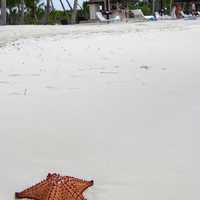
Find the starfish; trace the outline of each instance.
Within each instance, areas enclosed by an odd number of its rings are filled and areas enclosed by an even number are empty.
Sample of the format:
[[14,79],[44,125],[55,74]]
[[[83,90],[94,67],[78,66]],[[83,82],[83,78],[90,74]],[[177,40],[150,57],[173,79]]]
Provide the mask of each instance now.
[[86,200],[83,195],[83,192],[89,187],[93,185],[93,181],[87,181],[72,177],[68,176],[60,176],[59,174],[55,174],[55,173],[51,174],[49,173],[46,179],[35,185],[21,192],[17,193],[15,193],[15,197],[18,198],[26,198],[36,200]]

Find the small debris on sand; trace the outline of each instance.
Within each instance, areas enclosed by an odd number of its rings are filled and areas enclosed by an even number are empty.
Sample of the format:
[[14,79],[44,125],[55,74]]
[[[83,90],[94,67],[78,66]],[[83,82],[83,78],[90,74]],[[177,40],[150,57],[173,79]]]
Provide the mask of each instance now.
[[14,77],[18,77],[23,75],[19,74],[15,73],[17,74],[10,74],[7,76]]
[[25,88],[24,91],[24,96],[28,95],[27,94],[27,88]]
[[143,65],[139,67],[141,68],[139,69],[149,70],[150,68],[150,66],[144,65]]
[[160,68],[164,71],[168,69],[165,67]]

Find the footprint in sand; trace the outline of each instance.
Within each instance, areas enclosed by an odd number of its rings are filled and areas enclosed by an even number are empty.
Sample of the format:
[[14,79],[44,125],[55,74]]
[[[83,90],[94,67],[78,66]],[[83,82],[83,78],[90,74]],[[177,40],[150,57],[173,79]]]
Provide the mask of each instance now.
[[164,71],[168,69],[166,67],[162,67],[162,68],[160,69]]
[[114,71],[103,71],[99,73],[103,74],[118,74],[118,72]]
[[40,72],[45,72],[48,71],[44,68],[40,68]]
[[143,86],[147,86],[147,82],[142,81],[141,84]]
[[80,88],[74,88],[76,87],[72,88],[68,88],[68,90],[80,90]]
[[105,67],[90,67],[89,70],[101,70],[105,69]]
[[22,74],[14,73],[15,74],[10,74],[7,76],[14,77],[18,77],[22,76]]
[[21,96],[25,94],[18,92],[12,92],[10,93],[9,94],[9,95],[14,96]]
[[79,68],[76,70],[81,71],[85,71],[85,68]]
[[25,88],[23,92],[13,92],[9,93],[9,95],[14,96],[26,96],[28,92],[27,88]]
[[39,77],[41,75],[39,74],[29,74],[29,76],[35,77]]
[[6,84],[6,85],[11,83],[8,81],[0,81],[0,84]]
[[76,75],[71,75],[72,78],[81,78],[81,75],[78,75],[74,74]]
[[50,90],[58,90],[58,88],[54,86],[46,86],[44,87]]
[[103,57],[103,60],[107,60],[106,61],[110,59],[107,57]]

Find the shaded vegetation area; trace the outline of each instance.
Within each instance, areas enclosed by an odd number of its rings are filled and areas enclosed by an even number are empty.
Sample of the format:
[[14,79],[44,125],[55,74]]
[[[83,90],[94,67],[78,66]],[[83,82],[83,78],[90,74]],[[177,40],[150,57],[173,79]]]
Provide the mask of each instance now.
[[[6,18],[6,24],[10,24],[10,25],[27,24],[66,24],[79,23],[81,19],[82,20],[88,20],[89,16],[89,9],[86,3],[83,3],[83,5],[78,7],[78,4],[73,6],[69,4],[70,9],[68,10],[67,10],[63,7],[63,9],[64,10],[55,10],[52,0],[46,0],[50,2],[48,3],[44,4],[44,2],[40,0],[5,0],[1,0],[0,5],[2,9],[3,6],[1,5],[6,4],[6,16],[3,17]],[[1,24],[4,24],[2,20],[2,14],[1,17]],[[62,0],[60,0],[60,1],[62,5],[63,6]],[[72,17],[73,19],[75,21],[72,21]]]

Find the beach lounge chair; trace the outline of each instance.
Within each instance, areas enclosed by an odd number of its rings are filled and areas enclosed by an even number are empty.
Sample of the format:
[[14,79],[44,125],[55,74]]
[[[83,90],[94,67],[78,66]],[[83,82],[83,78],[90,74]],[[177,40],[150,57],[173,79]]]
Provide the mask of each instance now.
[[189,15],[185,14],[182,10],[180,13],[183,18],[187,20],[194,20],[198,17],[191,15]]
[[107,19],[103,16],[101,12],[96,12],[96,16],[100,22],[106,23],[107,22],[116,22],[121,20],[119,16],[116,16],[112,18],[108,19]]
[[153,16],[145,16],[142,11],[141,9],[134,9],[136,10],[131,10],[132,14],[133,12],[134,18],[141,20],[146,20],[151,21],[155,20],[155,17]]
[[176,19],[176,16],[172,16],[166,15],[161,16],[158,12],[155,12],[155,16],[156,20],[169,20]]

